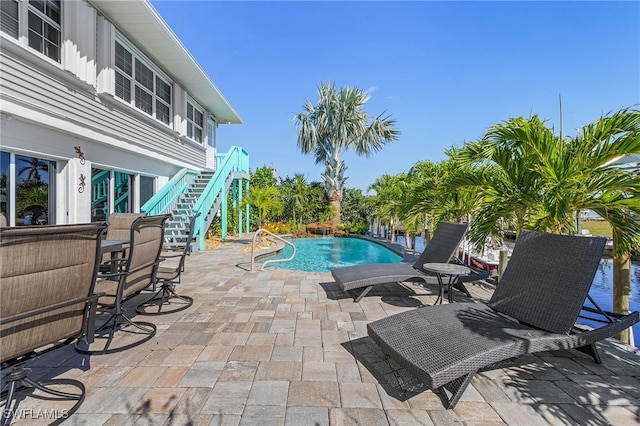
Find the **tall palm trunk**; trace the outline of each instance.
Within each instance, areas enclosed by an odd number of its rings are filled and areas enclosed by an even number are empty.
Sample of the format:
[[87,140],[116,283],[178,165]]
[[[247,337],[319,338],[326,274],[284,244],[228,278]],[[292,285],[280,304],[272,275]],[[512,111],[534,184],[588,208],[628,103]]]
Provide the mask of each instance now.
[[[613,312],[624,314],[629,314],[629,296],[631,292],[631,282],[630,278],[631,258],[630,252],[613,258]],[[625,329],[616,337],[620,340],[630,344],[630,333],[629,329]],[[613,246],[614,252],[617,245],[617,238],[614,232],[613,241]]]
[[332,223],[332,227],[334,231],[338,229],[340,224],[341,216],[341,198],[335,190],[330,196],[329,201],[333,214]]

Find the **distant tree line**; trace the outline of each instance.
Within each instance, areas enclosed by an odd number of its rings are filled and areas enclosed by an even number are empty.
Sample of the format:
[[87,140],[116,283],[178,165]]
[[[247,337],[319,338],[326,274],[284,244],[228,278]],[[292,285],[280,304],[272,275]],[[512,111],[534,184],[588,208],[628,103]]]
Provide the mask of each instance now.
[[[304,231],[307,224],[316,223],[327,223],[331,221],[334,214],[324,184],[318,181],[312,181],[308,182],[303,174],[296,174],[292,177],[278,177],[272,167],[262,166],[251,172],[248,191],[245,190],[241,205],[234,207],[230,205],[228,210],[234,212],[229,218],[228,230],[232,232],[236,229],[240,211],[244,211],[247,204],[251,206],[250,211],[250,230],[254,231],[262,227],[282,233],[289,233],[293,231]],[[338,228],[348,233],[363,234],[368,230],[369,226],[368,218],[371,212],[366,203],[367,197],[363,195],[361,189],[351,188],[345,188],[342,200],[342,221]],[[212,224],[214,232],[219,229],[220,224],[217,220]]]

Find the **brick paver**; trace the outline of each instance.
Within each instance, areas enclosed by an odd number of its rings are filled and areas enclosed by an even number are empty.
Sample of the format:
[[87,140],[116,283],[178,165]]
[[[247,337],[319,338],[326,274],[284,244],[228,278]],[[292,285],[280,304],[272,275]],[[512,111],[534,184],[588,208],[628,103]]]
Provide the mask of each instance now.
[[[367,322],[434,302],[435,288],[424,288],[412,284],[379,286],[359,303],[341,292],[328,273],[310,273],[269,268],[265,271],[250,272],[246,240],[232,241],[213,251],[195,252],[188,259],[179,292],[194,297],[194,306],[179,313],[135,318],[157,324],[159,330],[152,340],[116,354],[83,356],[67,346],[30,362],[33,372],[39,376],[76,378],[87,386],[87,398],[67,424],[115,425],[136,424],[207,425],[360,425],[531,424],[640,424],[640,356],[638,350],[611,340],[599,344],[603,361],[599,366],[580,352],[564,351],[519,357],[511,365],[478,373],[455,409],[446,411],[438,395],[386,360],[380,349],[366,334]],[[51,410],[67,408],[63,402],[26,398],[20,407]],[[487,299],[493,289],[476,283],[469,286],[476,299]],[[24,418],[16,424],[32,424]],[[128,342],[131,336],[121,336]]]

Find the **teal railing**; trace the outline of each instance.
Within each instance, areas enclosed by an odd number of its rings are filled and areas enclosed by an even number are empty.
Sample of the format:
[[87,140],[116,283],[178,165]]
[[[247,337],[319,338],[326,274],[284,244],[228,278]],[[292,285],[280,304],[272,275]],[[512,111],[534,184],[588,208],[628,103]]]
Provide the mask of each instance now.
[[129,200],[130,192],[129,194],[130,177],[127,173],[115,172],[114,175],[114,182],[116,198],[114,200],[114,212],[124,213],[129,212]]
[[163,214],[169,210],[172,205],[177,199],[189,186],[195,179],[198,176],[199,172],[185,168],[172,177],[164,186],[141,207],[141,211],[149,215],[156,215]]
[[[233,172],[249,173],[249,155],[243,148],[234,146],[225,154],[216,154],[216,172],[204,189],[202,194],[193,207],[193,214],[200,212],[201,214],[196,221],[194,235],[198,235],[200,250],[204,249],[205,234],[212,217],[208,214],[216,200],[220,196],[223,213],[226,212],[226,204],[222,204],[222,199],[225,199],[227,188],[226,184],[229,177]],[[181,194],[186,190],[199,174],[196,170],[183,169],[174,176],[152,197],[141,207],[141,211],[149,215],[163,214],[168,211]]]
[[108,198],[109,190],[109,170],[102,170],[92,175],[92,204],[94,205],[101,202],[105,202]]
[[209,225],[204,223],[206,219],[211,220],[208,216],[209,211],[212,207],[219,195],[222,198],[220,204],[224,214],[226,210],[226,194],[227,188],[226,184],[229,177],[233,172],[249,173],[249,156],[246,150],[240,147],[234,146],[225,154],[216,156],[217,166],[215,174],[208,183],[201,196],[197,201],[193,209],[194,214],[200,212],[201,214],[196,221],[195,233],[197,233],[200,250],[204,250],[206,228]]

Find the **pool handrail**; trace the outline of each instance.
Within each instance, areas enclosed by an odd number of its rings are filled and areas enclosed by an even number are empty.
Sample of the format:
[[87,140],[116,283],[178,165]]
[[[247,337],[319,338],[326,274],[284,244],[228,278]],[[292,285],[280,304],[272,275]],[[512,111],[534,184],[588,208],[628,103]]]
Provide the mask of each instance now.
[[257,238],[260,234],[266,234],[292,247],[293,251],[292,255],[288,258],[284,259],[274,259],[268,260],[262,263],[260,270],[264,270],[265,266],[270,263],[282,262],[286,262],[292,260],[295,256],[296,252],[296,248],[294,244],[260,227],[255,233],[252,240],[251,253],[251,272],[255,271],[255,246]]

